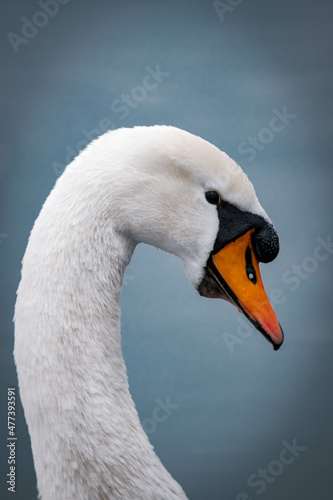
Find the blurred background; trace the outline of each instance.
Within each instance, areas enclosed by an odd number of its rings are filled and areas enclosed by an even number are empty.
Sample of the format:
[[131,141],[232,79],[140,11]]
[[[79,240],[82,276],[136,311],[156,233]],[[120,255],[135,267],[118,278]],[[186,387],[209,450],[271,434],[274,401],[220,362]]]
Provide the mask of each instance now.
[[[285,343],[278,352],[227,303],[201,298],[188,283],[181,262],[174,257],[140,244],[126,273],[122,299],[122,332],[123,352],[128,370],[131,391],[143,425],[162,462],[184,489],[191,500],[304,499],[331,500],[332,418],[332,238],[332,4],[327,1],[192,1],[64,0],[3,2],[1,21],[2,83],[0,233],[1,285],[1,380],[0,403],[1,498],[12,498],[7,489],[7,387],[18,386],[13,359],[13,312],[22,259],[31,227],[44,201],[66,164],[92,139],[109,129],[139,125],[168,124],[182,128],[209,140],[236,160],[254,183],[259,199],[276,226],[281,242],[279,259],[262,268],[264,282],[285,332]],[[37,493],[30,443],[21,405],[17,406],[17,467],[16,500],[36,500]],[[164,422],[153,422],[154,407],[168,399],[176,407]],[[279,457],[286,444],[299,447],[291,464],[282,464]]]

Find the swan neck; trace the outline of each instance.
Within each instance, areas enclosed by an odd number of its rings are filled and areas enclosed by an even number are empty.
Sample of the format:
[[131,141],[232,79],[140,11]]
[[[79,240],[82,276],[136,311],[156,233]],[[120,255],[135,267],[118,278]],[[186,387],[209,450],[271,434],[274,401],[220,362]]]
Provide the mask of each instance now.
[[144,500],[185,499],[184,492],[162,465],[141,426],[139,417],[129,391],[126,369],[121,350],[120,323],[120,297],[124,273],[136,245],[114,227],[112,219],[103,217],[101,209],[94,220],[89,204],[82,204],[77,209],[77,201],[68,209],[65,189],[56,189],[47,200],[33,228],[23,262],[22,275],[15,311],[15,354],[21,397],[30,434],[39,492],[42,500],[78,499],[89,500],[136,498]]

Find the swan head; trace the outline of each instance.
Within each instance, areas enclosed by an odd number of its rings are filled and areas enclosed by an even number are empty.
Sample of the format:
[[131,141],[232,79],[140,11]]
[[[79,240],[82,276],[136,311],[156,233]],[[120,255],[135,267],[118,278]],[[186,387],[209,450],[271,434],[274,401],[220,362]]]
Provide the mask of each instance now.
[[169,126],[127,128],[109,132],[114,157],[113,166],[121,170],[121,175],[126,182],[119,183],[116,197],[111,201],[121,208],[117,213],[119,227],[137,243],[142,242],[150,244],[180,257],[183,261],[188,279],[193,286],[202,296],[225,299],[235,305],[264,336],[278,349],[283,341],[283,333],[273,309],[267,297],[260,274],[259,262],[267,263],[275,259],[279,251],[279,240],[271,221],[257,199],[253,185],[240,167],[225,153],[206,141],[185,131]]

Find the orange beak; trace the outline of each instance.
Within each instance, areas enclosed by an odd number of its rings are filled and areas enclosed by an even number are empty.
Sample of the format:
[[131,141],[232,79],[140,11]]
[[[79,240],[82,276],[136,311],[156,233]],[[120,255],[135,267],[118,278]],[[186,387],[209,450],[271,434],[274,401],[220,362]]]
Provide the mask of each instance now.
[[265,291],[262,281],[259,268],[259,262],[254,253],[251,240],[253,229],[251,229],[242,236],[228,244],[217,253],[212,256],[208,264],[209,271],[214,280],[224,292],[228,300],[235,305],[250,321],[273,345],[275,350],[279,349],[283,341],[283,332]]

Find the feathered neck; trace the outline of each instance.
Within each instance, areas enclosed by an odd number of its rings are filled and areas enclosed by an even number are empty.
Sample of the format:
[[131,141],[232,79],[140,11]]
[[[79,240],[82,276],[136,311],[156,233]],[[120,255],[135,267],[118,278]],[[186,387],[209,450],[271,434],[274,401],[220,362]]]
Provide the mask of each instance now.
[[126,370],[121,351],[120,324],[120,294],[124,271],[130,260],[135,244],[113,228],[112,218],[104,213],[98,192],[86,192],[86,187],[78,185],[74,190],[67,183],[65,174],[59,181],[47,200],[31,234],[24,260],[15,313],[15,354],[21,396],[30,433],[39,491],[42,500],[89,499],[108,499],[177,500],[186,498],[182,489],[173,479],[160,462],[142,428],[132,399],[129,392]]

